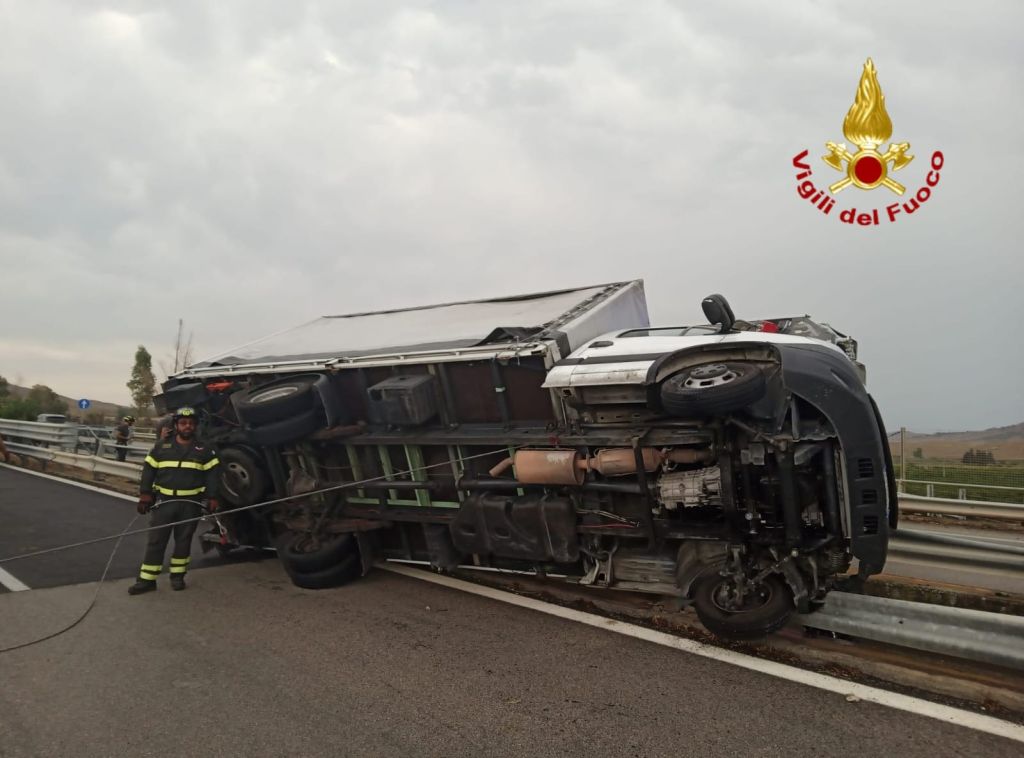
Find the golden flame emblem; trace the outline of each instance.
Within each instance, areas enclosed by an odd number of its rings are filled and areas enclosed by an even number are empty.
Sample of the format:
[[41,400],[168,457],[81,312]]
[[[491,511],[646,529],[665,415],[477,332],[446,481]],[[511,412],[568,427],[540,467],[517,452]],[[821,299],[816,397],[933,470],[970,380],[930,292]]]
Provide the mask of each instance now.
[[892,136],[892,123],[885,107],[885,99],[877,79],[877,72],[872,60],[868,58],[864,66],[853,104],[844,119],[843,128],[844,137],[859,148],[855,154],[851,154],[843,143],[826,142],[828,154],[821,157],[828,165],[839,171],[844,171],[844,161],[847,177],[829,186],[830,191],[835,194],[852,184],[862,189],[873,189],[881,184],[901,196],[906,187],[888,177],[890,160],[894,171],[899,170],[911,162],[914,156],[905,154],[910,146],[908,142],[895,144],[891,142],[885,154],[878,152],[877,148]]

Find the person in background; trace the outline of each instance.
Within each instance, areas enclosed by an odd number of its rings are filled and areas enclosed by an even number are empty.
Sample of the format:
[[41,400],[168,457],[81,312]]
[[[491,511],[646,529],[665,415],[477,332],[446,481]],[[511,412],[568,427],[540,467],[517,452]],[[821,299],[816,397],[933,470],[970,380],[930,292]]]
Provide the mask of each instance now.
[[121,423],[115,427],[115,442],[117,446],[116,451],[117,461],[125,462],[128,449],[128,443],[132,433],[132,427],[136,421],[134,416],[128,415],[123,418]]

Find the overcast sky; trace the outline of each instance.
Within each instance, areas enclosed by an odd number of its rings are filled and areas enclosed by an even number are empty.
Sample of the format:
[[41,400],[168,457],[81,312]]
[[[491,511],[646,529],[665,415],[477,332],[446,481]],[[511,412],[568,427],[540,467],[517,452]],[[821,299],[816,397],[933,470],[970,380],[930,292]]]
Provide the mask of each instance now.
[[[655,323],[701,323],[700,297],[721,291],[745,319],[808,313],[855,336],[887,424],[925,431],[995,427],[1024,421],[1024,278],[1021,179],[1024,175],[1024,6],[1019,2],[665,2],[578,0],[542,2],[316,2],[257,0],[122,2],[0,0],[0,374],[23,386],[43,382],[64,395],[128,404],[126,385],[137,344],[167,360],[180,316],[194,333],[197,360],[319,316],[643,277]],[[821,162],[825,141],[843,141],[842,124],[867,56],[873,57],[894,129],[891,141],[909,141],[916,160],[894,175],[911,193],[924,184],[932,151],[945,153],[940,182],[916,214],[873,228],[842,225],[837,212],[849,207],[882,208],[896,199],[888,189],[844,190],[828,218],[797,196],[792,157],[808,148],[815,182],[823,187],[842,176]]]

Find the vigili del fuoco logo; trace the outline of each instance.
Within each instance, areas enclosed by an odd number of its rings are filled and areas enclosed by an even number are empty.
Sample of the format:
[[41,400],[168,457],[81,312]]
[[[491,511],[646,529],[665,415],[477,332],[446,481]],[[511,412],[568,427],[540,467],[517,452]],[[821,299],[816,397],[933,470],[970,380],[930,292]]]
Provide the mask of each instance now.
[[869,57],[864,66],[854,101],[843,122],[843,135],[858,149],[852,153],[844,143],[825,142],[828,153],[821,158],[827,165],[846,176],[828,186],[827,191],[816,186],[812,180],[813,170],[807,161],[809,153],[806,149],[793,158],[793,166],[800,171],[796,174],[798,194],[825,215],[831,215],[837,203],[835,196],[852,186],[860,190],[871,191],[881,187],[900,197],[898,201],[885,205],[883,214],[877,207],[858,208],[854,206],[840,210],[837,217],[843,223],[877,227],[883,219],[890,223],[915,213],[928,201],[939,180],[944,161],[943,153],[935,150],[930,159],[930,167],[923,184],[912,195],[907,195],[906,187],[891,175],[908,166],[914,159],[908,142],[890,143],[883,154],[878,148],[892,137],[893,125],[885,107],[885,99],[877,79],[877,70]]

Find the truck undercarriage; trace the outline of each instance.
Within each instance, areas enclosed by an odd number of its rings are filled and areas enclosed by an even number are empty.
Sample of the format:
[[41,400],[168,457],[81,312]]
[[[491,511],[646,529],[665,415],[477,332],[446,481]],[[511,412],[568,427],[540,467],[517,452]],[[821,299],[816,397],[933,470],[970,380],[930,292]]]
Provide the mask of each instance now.
[[[803,340],[767,340],[761,335],[737,335],[736,339],[647,354],[622,339],[590,342],[591,351],[563,358],[546,349],[482,358],[471,355],[418,362],[389,360],[375,365],[334,365],[303,373],[266,369],[256,372],[215,367],[169,381],[159,402],[167,408],[187,404],[201,407],[205,438],[216,445],[224,465],[225,499],[240,511],[226,513],[229,529],[240,543],[273,542],[293,582],[308,589],[335,586],[357,578],[381,558],[428,562],[440,571],[466,565],[525,571],[591,585],[678,595],[692,602],[704,626],[728,639],[758,637],[782,627],[795,610],[811,611],[856,558],[860,577],[882,570],[889,530],[895,527],[895,496],[882,423],[853,362],[834,347]],[[282,500],[268,507],[245,508],[269,500]]]

